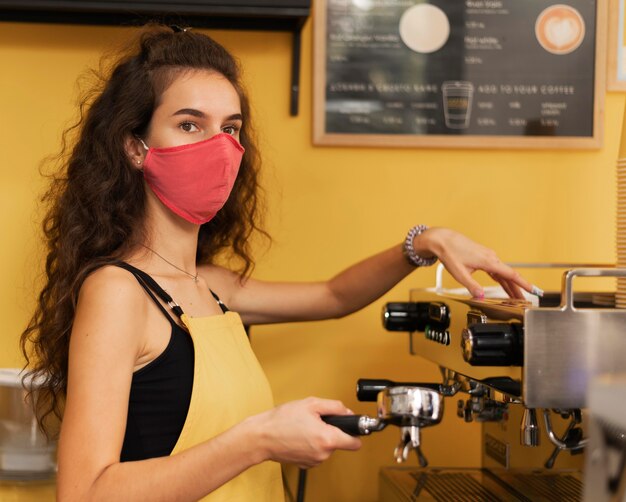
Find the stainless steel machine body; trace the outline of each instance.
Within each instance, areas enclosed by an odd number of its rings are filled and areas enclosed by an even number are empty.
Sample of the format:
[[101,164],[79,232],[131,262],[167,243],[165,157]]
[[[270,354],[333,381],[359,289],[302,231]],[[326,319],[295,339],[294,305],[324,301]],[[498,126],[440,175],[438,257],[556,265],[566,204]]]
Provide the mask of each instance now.
[[[626,310],[607,308],[604,303],[594,304],[594,293],[573,293],[574,277],[626,276],[626,271],[619,269],[595,269],[588,268],[570,270],[564,274],[562,292],[546,293],[537,306],[523,300],[501,299],[474,299],[467,296],[451,295],[435,290],[411,290],[410,302],[426,302],[445,309],[449,318],[449,326],[443,329],[444,323],[430,323],[424,333],[411,332],[410,352],[430,360],[445,368],[477,382],[481,382],[495,392],[502,392],[515,401],[521,400],[527,408],[553,408],[568,409],[585,407],[587,388],[592,377],[598,374],[623,371],[626,367]],[[507,352],[493,344],[505,337],[504,329],[520,330],[521,343]],[[478,345],[469,348],[463,334],[474,333],[488,345],[484,349]],[[480,359],[477,364],[472,361],[472,350]],[[498,364],[489,364],[490,359]]]
[[[448,396],[458,393],[457,415],[467,421],[481,422],[483,442],[482,464],[479,469],[468,470],[433,468],[425,470],[391,468],[381,471],[381,501],[410,500],[441,500],[432,494],[438,490],[442,501],[454,495],[441,487],[454,488],[441,480],[454,478],[456,483],[466,482],[492,494],[493,498],[476,498],[482,500],[551,500],[542,496],[552,493],[552,500],[581,500],[583,493],[582,479],[583,453],[587,445],[586,408],[589,402],[589,387],[596,376],[626,371],[626,311],[614,308],[614,294],[573,291],[573,279],[584,277],[626,277],[626,269],[581,267],[568,270],[563,276],[561,291],[549,292],[537,301],[515,300],[502,297],[479,299],[437,288],[411,290],[409,302],[386,304],[382,319],[388,330],[408,332],[410,352],[433,362],[441,368],[443,376],[442,388],[448,390]],[[496,486],[510,495],[503,498],[491,489]],[[400,495],[406,487],[413,487],[408,499]]]

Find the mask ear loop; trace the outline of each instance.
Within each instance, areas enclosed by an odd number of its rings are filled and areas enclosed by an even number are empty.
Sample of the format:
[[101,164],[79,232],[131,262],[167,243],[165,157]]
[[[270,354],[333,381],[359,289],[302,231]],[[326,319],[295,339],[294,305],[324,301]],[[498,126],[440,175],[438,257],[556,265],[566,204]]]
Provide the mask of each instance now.
[[137,137],[135,138],[140,141],[145,150],[148,151],[149,149],[149,148],[141,138]]
[[[147,151],[149,151],[149,148],[143,140],[137,136],[134,137],[142,144],[143,148]],[[138,159],[137,162],[138,165],[141,165],[142,161]],[[139,168],[139,171],[143,173],[143,168]]]

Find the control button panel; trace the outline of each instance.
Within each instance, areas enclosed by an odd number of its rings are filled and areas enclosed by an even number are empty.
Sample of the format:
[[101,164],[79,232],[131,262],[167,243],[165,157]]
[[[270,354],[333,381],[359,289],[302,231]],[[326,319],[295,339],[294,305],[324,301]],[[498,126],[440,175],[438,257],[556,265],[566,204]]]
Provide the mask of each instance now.
[[426,339],[448,346],[451,342],[451,335],[448,329],[450,322],[450,309],[445,303],[439,302],[394,302],[388,303],[384,306],[382,316],[383,325],[388,331],[420,332],[424,333]]
[[439,330],[428,325],[425,332],[425,336],[427,340],[430,340],[447,346],[450,345],[451,340],[451,336],[449,330]]

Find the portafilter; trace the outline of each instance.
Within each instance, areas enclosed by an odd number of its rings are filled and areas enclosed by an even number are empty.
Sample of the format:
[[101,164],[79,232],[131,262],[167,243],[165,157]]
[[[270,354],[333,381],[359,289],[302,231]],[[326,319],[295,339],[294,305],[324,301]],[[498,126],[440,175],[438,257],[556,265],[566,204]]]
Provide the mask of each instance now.
[[377,417],[372,417],[365,415],[327,415],[320,417],[327,423],[337,427],[351,435],[368,435],[373,432],[380,431],[388,425],[394,425],[401,428],[401,439],[394,451],[395,460],[399,463],[407,460],[409,452],[412,448],[416,451],[420,465],[424,467],[428,464],[420,449],[420,428],[438,424],[442,420],[444,402],[443,395],[443,386],[436,384],[408,383],[399,383],[383,380],[360,379],[357,384],[357,396],[360,401],[377,401]]

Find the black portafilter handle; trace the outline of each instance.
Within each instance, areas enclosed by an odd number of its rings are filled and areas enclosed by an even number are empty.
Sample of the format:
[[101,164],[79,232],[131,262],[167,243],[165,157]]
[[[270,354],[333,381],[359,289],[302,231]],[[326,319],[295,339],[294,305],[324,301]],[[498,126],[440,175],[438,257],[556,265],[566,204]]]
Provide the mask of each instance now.
[[397,382],[385,379],[359,379],[357,382],[357,399],[362,402],[376,402],[377,400],[378,393],[389,387],[397,387],[401,386],[412,387],[420,387],[430,389],[440,393],[445,394],[442,384],[415,382]]
[[320,418],[326,423],[336,427],[348,434],[353,436],[368,435],[371,431],[362,429],[359,425],[361,418],[365,415],[324,415]]

